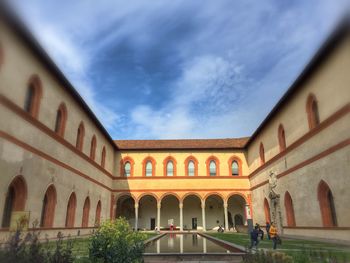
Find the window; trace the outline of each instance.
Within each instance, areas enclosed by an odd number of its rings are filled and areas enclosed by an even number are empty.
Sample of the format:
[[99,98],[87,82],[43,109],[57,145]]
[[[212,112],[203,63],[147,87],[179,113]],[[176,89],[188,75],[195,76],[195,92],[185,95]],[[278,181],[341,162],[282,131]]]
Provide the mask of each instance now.
[[210,176],[216,176],[216,164],[214,160],[210,161],[209,169],[210,171]]
[[[150,156],[149,156],[145,158],[142,163],[142,176],[147,177],[155,176],[156,164],[156,162],[154,158]],[[131,167],[133,171],[133,165]],[[132,161],[131,164],[133,164],[134,163]]]
[[126,177],[130,177],[131,173],[131,166],[130,162],[126,162],[124,166],[124,174]]
[[92,138],[91,143],[90,154],[90,158],[93,160],[95,160],[96,144],[97,144],[96,141],[96,137],[95,134]]
[[288,191],[285,194],[284,202],[285,206],[287,222],[287,226],[292,227],[296,226],[295,219],[293,203],[292,199]]
[[21,176],[17,176],[12,182],[9,187],[7,192],[4,209],[2,223],[2,227],[9,227],[10,225],[11,220],[12,212],[17,211],[24,211],[25,207],[26,200],[27,194],[27,188],[26,183],[22,177]]
[[74,227],[75,220],[76,202],[76,196],[74,192],[73,192],[70,197],[67,206],[66,219],[65,226],[68,227]]
[[55,187],[52,184],[47,190],[45,194],[43,202],[41,218],[40,225],[42,227],[51,227],[53,226],[55,210],[57,196]]
[[286,149],[286,145],[285,134],[284,128],[282,124],[280,124],[278,130],[278,138],[279,142],[280,152],[284,151]]
[[82,225],[82,227],[88,227],[89,223],[89,218],[90,204],[90,200],[88,196],[85,200],[83,208]]
[[56,117],[55,128],[55,132],[62,137],[64,137],[65,127],[66,126],[67,112],[66,107],[64,103],[61,103],[57,111]]
[[81,122],[78,129],[77,133],[76,144],[76,148],[81,151],[83,151],[83,146],[85,131],[83,122]]
[[233,161],[231,167],[231,172],[232,176],[238,176],[239,174],[239,166],[237,162],[238,161]]
[[105,145],[102,150],[101,157],[101,165],[104,169],[105,167],[105,162],[106,156],[106,152]]
[[310,94],[308,97],[306,105],[306,110],[308,119],[309,127],[310,130],[318,126],[320,122],[319,117],[318,104],[316,98],[313,94]]
[[99,200],[96,208],[95,219],[95,225],[98,225],[96,226],[100,225],[101,211],[101,201]]
[[265,197],[264,202],[264,210],[266,223],[271,223],[270,210],[269,204],[267,199]]
[[195,174],[195,165],[193,161],[192,160],[188,162],[188,176],[194,176]]
[[174,166],[172,161],[168,161],[167,164],[166,171],[166,175],[169,176],[173,176],[174,174]]
[[323,225],[325,227],[333,227],[337,226],[337,219],[335,205],[333,195],[328,185],[322,180],[319,185],[318,188],[318,199],[320,207]]
[[29,82],[27,91],[25,99],[24,110],[29,113],[32,117],[37,118],[39,112],[40,102],[42,94],[42,91],[41,82],[38,76],[34,75],[35,76],[32,76]]
[[145,172],[146,176],[152,176],[153,174],[153,170],[152,163],[151,161],[147,161],[146,166],[146,174]]
[[260,147],[259,151],[260,157],[260,163],[262,166],[265,162],[265,154],[264,147],[262,143],[260,143]]

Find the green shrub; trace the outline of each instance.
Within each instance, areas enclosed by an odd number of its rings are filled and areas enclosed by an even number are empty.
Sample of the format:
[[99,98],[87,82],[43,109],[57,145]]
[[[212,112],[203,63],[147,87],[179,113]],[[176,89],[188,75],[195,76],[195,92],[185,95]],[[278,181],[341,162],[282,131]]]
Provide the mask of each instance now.
[[126,219],[120,218],[114,221],[105,221],[94,234],[91,239],[91,243],[89,251],[89,257],[93,262],[116,263],[121,263],[142,262],[142,256],[145,247],[143,241],[145,237],[142,233],[131,231],[130,227]]

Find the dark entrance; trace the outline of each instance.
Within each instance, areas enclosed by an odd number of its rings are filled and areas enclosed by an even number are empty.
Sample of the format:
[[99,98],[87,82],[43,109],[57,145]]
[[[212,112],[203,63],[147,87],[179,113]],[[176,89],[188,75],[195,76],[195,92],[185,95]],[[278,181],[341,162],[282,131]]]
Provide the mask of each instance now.
[[155,228],[155,218],[151,218],[150,221],[151,219],[150,224],[151,231],[152,230],[156,229]]
[[197,218],[192,218],[192,229],[195,230],[197,229]]
[[243,225],[243,219],[242,215],[238,214],[236,214],[234,218],[235,222],[235,226],[239,226]]

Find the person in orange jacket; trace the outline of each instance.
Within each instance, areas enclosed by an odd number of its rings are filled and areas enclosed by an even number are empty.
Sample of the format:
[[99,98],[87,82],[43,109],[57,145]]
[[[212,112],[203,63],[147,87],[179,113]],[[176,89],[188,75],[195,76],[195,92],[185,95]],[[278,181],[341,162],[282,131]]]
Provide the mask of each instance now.
[[277,229],[274,223],[275,222],[271,222],[271,226],[269,232],[271,238],[273,242],[273,249],[276,249],[277,245],[277,240],[278,234]]

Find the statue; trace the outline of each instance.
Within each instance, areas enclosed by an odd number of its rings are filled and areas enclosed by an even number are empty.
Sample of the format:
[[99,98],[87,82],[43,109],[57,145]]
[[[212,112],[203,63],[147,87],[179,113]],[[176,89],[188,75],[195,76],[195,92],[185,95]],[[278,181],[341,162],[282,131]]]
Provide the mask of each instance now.
[[280,195],[275,192],[275,188],[277,187],[277,175],[272,171],[270,171],[269,178],[270,176],[269,181],[269,197],[272,201],[273,200],[280,197]]

